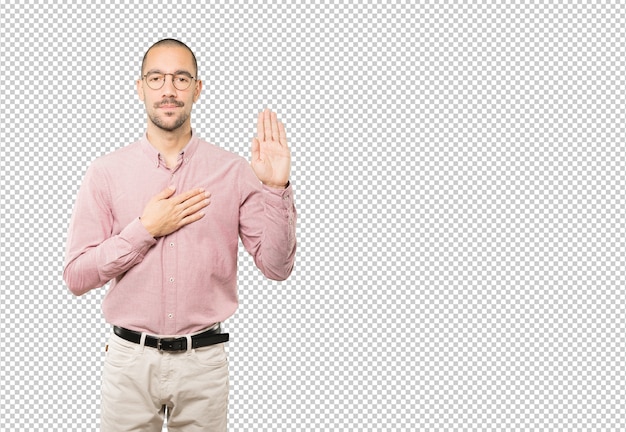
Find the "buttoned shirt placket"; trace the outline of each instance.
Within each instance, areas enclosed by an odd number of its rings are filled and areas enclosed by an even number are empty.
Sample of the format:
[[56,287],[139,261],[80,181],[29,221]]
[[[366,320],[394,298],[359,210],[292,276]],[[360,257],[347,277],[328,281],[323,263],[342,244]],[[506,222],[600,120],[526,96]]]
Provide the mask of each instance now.
[[[163,238],[163,268],[161,293],[163,300],[163,311],[166,334],[175,334],[176,330],[178,288],[177,284],[178,272],[178,263],[179,259],[178,254],[179,249],[178,240],[178,231],[175,231]],[[176,168],[171,169],[167,167],[164,161],[159,154],[158,169],[163,169],[168,171],[169,179],[168,185],[176,186],[177,193],[179,190],[178,179],[186,164],[186,159],[183,152],[180,152]]]

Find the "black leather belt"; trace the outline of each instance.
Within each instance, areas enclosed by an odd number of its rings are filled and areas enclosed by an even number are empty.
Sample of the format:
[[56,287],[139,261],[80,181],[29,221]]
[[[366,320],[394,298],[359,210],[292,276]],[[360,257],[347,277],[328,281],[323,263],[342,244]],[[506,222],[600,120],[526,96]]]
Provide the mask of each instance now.
[[[145,346],[151,347],[163,351],[187,351],[187,337],[169,338],[159,338],[147,335],[145,339]],[[222,327],[218,326],[216,328],[191,336],[192,349],[227,342],[229,339],[229,333],[220,333]],[[114,333],[121,338],[137,344],[141,343],[141,333],[116,326],[114,326]]]

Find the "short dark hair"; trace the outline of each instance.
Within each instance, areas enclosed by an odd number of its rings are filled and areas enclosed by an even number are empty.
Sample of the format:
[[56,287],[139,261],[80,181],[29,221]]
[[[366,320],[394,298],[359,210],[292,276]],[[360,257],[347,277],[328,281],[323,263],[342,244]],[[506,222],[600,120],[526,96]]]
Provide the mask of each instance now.
[[198,70],[197,61],[195,55],[191,49],[184,43],[178,40],[170,38],[159,40],[159,41],[155,43],[148,49],[144,55],[142,62],[141,69],[141,75],[143,76],[146,59],[148,54],[153,48],[161,46],[173,46],[182,47],[188,50],[192,57],[195,69],[195,77],[196,79],[198,74]]

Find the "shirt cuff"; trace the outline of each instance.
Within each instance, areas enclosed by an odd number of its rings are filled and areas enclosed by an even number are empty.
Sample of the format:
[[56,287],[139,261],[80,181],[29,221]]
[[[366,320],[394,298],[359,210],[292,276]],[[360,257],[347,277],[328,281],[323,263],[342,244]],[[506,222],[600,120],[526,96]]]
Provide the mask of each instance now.
[[153,246],[157,243],[157,240],[149,233],[141,222],[139,218],[136,218],[120,232],[120,236],[129,242],[133,250],[137,251],[143,255]]
[[281,189],[273,188],[263,185],[262,186],[266,202],[267,203],[275,207],[291,208],[293,204],[293,188],[290,182],[285,189]]

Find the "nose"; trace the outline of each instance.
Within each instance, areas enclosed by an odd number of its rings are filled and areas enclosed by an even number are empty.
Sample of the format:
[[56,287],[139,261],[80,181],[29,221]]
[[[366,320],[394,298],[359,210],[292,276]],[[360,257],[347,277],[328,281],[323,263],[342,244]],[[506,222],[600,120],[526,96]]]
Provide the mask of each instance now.
[[177,90],[176,89],[173,84],[174,76],[170,74],[166,74],[164,78],[164,83],[162,88],[162,92],[163,96],[169,96],[176,95]]

